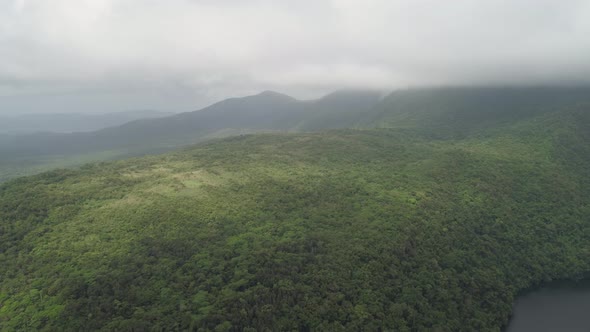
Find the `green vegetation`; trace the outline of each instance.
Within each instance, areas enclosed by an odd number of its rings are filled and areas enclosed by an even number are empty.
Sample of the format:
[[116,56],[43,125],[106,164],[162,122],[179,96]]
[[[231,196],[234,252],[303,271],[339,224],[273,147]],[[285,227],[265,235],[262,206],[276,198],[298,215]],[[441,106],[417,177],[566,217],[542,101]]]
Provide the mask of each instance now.
[[590,270],[590,106],[577,107],[524,115],[509,114],[510,122],[495,117],[475,131],[464,130],[473,124],[464,117],[444,125],[419,128],[414,124],[391,129],[326,131],[318,133],[246,135],[209,142],[164,155],[87,165],[77,170],[58,170],[8,182],[0,186],[0,330],[94,330],[313,331],[366,330],[424,331],[499,331],[508,319],[515,294],[524,289],[557,278],[581,278]]
[[33,157],[9,158],[0,160],[0,183],[15,177],[24,176],[43,172],[59,168],[73,167],[92,162],[110,160],[129,156],[128,152],[123,150],[119,151],[113,150],[86,154],[78,154],[70,156],[53,156]]
[[254,96],[227,99],[198,111],[179,114],[163,118],[138,120],[123,125],[92,132],[66,134],[44,133],[16,136],[0,134],[0,182],[18,176],[33,174],[59,166],[79,166],[85,162],[97,160],[109,160],[162,152],[215,138],[226,137],[239,134],[267,132],[302,132],[332,129],[357,128],[371,129],[376,127],[417,132],[431,139],[451,138],[458,139],[495,127],[584,103],[590,103],[590,87],[563,88],[456,88],[416,89],[395,91],[382,100],[380,93],[373,91],[339,91],[313,101],[300,101],[285,95],[268,91]]
[[[185,113],[154,119],[144,119],[92,132],[80,132],[68,134],[52,133],[40,133],[25,135],[0,135],[0,182],[18,176],[33,174],[56,167],[56,161],[63,166],[78,166],[90,160],[107,160],[161,152],[211,139],[254,132],[299,131],[352,127],[362,118],[362,114],[379,102],[381,94],[373,91],[342,91],[331,94],[317,100],[307,101],[299,101],[291,97],[274,92],[266,91],[258,95],[224,100],[198,111]],[[73,120],[62,119],[65,125]]]

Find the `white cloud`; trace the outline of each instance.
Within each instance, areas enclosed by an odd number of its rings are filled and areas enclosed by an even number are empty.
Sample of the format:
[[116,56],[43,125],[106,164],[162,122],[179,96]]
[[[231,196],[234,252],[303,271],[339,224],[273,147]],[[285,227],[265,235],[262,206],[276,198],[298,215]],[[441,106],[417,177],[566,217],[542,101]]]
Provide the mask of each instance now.
[[[119,96],[127,91],[138,101],[124,104],[145,108],[158,92],[164,101],[174,89],[184,97],[169,101],[170,108],[185,108],[218,98],[265,89],[278,89],[303,95],[345,87],[369,87],[394,88],[398,86],[437,84],[536,83],[587,81],[590,71],[590,4],[582,0],[457,0],[444,2],[437,0],[217,0],[0,0],[0,95],[9,96],[34,94],[39,98],[44,94],[103,94]],[[105,97],[100,107],[117,108],[118,98]],[[35,99],[24,103],[34,109]]]

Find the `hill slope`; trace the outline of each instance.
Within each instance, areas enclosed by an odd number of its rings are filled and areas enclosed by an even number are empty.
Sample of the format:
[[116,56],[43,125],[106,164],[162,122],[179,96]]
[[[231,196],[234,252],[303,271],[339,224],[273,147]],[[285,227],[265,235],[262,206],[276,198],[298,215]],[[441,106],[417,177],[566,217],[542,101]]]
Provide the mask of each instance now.
[[379,102],[381,97],[379,93],[371,91],[341,91],[313,101],[298,101],[291,97],[274,92],[267,91],[254,96],[224,100],[199,111],[184,113],[162,118],[139,120],[122,125],[93,132],[68,134],[42,133],[32,135],[0,136],[0,180],[49,168],[77,165],[90,160],[102,160],[151,153],[155,153],[213,138],[255,132],[302,130],[349,127],[365,112]]
[[476,88],[453,87],[455,88],[434,88],[414,89],[394,91],[363,117],[359,124],[368,128],[389,128],[418,130],[426,134],[431,133],[439,136],[435,138],[459,138],[471,135],[479,135],[486,134],[488,130],[494,130],[498,127],[536,116],[581,104],[590,104],[590,87],[551,87],[505,88],[492,87]]
[[127,149],[150,150],[155,147],[166,147],[193,143],[222,130],[250,131],[265,130],[283,131],[295,128],[304,128],[308,126],[323,127],[310,122],[308,118],[321,117],[324,112],[334,112],[335,107],[341,112],[351,111],[361,112],[375,105],[379,99],[379,94],[375,92],[358,93],[354,92],[334,94],[314,101],[299,101],[291,97],[274,92],[267,91],[254,96],[228,99],[212,105],[199,111],[184,113],[162,118],[138,120],[119,126],[88,133],[58,134],[41,134],[16,137],[13,141],[0,145],[0,153],[29,154],[58,154],[77,153],[85,151],[127,148]]
[[0,330],[118,330],[144,329],[233,331],[248,330],[378,330],[499,331],[508,318],[515,293],[545,280],[579,277],[590,271],[590,106],[581,106],[521,118],[498,126],[491,135],[450,138],[445,134],[415,129],[347,130],[302,134],[269,134],[234,137],[199,145],[169,154],[86,166],[79,170],[61,170],[15,180],[0,186],[0,300]]

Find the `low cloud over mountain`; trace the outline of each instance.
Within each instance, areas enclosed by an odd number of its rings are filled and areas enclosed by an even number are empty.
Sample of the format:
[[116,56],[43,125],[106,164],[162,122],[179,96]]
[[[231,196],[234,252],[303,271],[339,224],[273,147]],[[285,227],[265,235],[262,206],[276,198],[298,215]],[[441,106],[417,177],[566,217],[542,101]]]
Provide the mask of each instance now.
[[190,110],[229,96],[244,95],[267,89],[283,91],[299,98],[311,98],[339,88],[387,88],[427,85],[484,85],[571,84],[587,83],[590,72],[590,2],[577,0],[468,1],[336,0],[271,1],[267,0],[230,1],[194,0],[145,1],[141,0],[6,0],[0,3],[0,112],[79,111],[113,111],[129,109],[154,108],[170,110]]

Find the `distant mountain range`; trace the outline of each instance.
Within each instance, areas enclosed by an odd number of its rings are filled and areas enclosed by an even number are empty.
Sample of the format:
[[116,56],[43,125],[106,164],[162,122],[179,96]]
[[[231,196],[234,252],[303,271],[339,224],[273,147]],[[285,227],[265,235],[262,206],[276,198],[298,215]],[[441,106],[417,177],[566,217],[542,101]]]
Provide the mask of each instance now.
[[369,128],[378,127],[382,128],[417,129],[424,133],[430,133],[451,138],[459,138],[466,135],[478,135],[488,130],[515,123],[520,120],[566,108],[590,103],[590,87],[524,87],[520,88],[492,87],[483,88],[473,87],[452,87],[448,88],[412,89],[394,91],[368,113],[357,125]]
[[40,133],[21,135],[0,135],[0,179],[33,173],[50,168],[77,165],[90,161],[111,159],[164,151],[214,138],[258,132],[300,132],[342,128],[393,128],[412,131],[440,138],[459,138],[468,135],[482,135],[490,128],[497,128],[525,117],[579,104],[590,103],[590,87],[477,88],[431,88],[398,90],[384,97],[379,91],[339,91],[315,100],[303,101],[269,90],[253,96],[223,100],[201,110],[148,119],[141,119],[91,132],[63,133]]
[[109,127],[116,126],[139,119],[163,117],[171,115],[173,113],[144,110],[129,111],[99,114],[67,113],[26,114],[18,115],[0,115],[0,134],[27,134],[41,132],[51,132],[62,133],[85,132],[94,131]]
[[380,101],[382,94],[372,91],[343,91],[334,93],[320,99],[311,101],[300,101],[286,95],[269,91],[254,96],[227,99],[198,111],[183,113],[155,119],[141,119],[121,125],[84,133],[40,133],[25,135],[17,135],[0,141],[0,154],[24,157],[34,156],[63,155],[117,149],[124,149],[126,153],[137,153],[152,152],[193,143],[213,137],[221,137],[236,134],[263,131],[280,131],[307,130],[329,128],[342,128],[353,126],[362,119],[363,115]]

